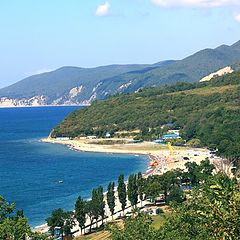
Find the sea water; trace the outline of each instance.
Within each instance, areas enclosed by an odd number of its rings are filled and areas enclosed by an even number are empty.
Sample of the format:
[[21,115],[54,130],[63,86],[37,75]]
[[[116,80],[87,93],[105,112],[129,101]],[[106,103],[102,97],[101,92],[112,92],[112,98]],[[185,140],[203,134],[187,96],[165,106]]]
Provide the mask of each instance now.
[[71,112],[80,107],[36,107],[32,108],[4,108],[0,109],[0,194],[9,202],[16,202],[16,209],[23,209],[26,216],[32,226],[42,225],[55,208],[62,208],[66,210],[73,210],[76,198],[80,195],[86,199],[90,197],[92,188],[102,185],[105,189],[109,181],[117,181],[119,174],[124,174],[126,177],[132,173],[136,173],[139,171],[144,171],[147,167],[146,157],[140,156],[113,154],[77,152],[69,149],[66,146],[39,142],[40,138],[46,138],[51,130],[56,125]]

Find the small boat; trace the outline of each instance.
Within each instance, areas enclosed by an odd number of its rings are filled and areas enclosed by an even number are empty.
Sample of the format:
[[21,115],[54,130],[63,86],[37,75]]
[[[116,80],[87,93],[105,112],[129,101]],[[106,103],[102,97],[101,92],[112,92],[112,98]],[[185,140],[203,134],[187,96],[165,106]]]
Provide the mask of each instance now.
[[58,183],[63,183],[63,180],[59,180]]

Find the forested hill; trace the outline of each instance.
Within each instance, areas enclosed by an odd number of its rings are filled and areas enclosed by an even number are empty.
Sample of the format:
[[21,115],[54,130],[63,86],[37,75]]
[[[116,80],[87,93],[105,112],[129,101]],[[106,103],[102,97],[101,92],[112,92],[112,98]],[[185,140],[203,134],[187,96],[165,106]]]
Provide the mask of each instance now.
[[158,88],[150,88],[137,93],[131,94],[115,95],[105,101],[96,101],[89,107],[76,111],[71,114],[58,126],[51,133],[51,137],[63,136],[76,137],[80,136],[93,135],[103,136],[108,132],[115,133],[123,131],[141,130],[135,138],[150,139],[157,138],[162,131],[161,126],[169,122],[173,123],[174,128],[180,128],[182,133],[183,138],[187,141],[194,138],[200,139],[203,145],[218,147],[220,153],[230,157],[240,157],[240,88],[240,70],[231,74],[216,78],[210,82],[206,83],[197,83],[193,84],[187,83],[179,83],[175,85]]
[[236,70],[240,63],[240,40],[234,44],[230,46],[224,45],[218,47],[214,49],[205,49],[198,52],[181,60],[174,61],[172,60],[159,62],[154,64],[134,65],[113,65],[93,68],[64,67],[54,71],[32,76],[22,80],[6,88],[0,89],[0,106],[20,106],[57,105],[90,104],[93,100],[100,99],[105,99],[109,96],[118,93],[127,93],[134,92],[146,87],[152,87],[175,84],[177,82],[195,82],[223,68],[229,66]]

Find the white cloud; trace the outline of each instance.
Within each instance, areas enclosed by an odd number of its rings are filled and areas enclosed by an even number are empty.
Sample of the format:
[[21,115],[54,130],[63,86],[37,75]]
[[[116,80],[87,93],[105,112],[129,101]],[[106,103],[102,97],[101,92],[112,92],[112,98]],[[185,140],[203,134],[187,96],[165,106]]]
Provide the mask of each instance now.
[[96,16],[102,17],[103,16],[107,16],[109,14],[110,8],[111,7],[109,3],[107,2],[105,2],[105,3],[98,6],[96,10]]
[[234,17],[235,20],[240,23],[240,12],[239,14],[235,14]]
[[211,8],[218,7],[229,6],[240,5],[240,0],[151,0],[153,4],[163,7],[187,7],[206,8]]

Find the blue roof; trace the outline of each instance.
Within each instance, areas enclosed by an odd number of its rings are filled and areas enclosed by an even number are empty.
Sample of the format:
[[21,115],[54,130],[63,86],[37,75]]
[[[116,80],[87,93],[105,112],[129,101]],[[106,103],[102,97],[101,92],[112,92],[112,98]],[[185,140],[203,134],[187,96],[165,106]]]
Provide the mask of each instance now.
[[179,137],[179,135],[177,134],[166,134],[165,136],[164,134],[162,138],[170,138]]

